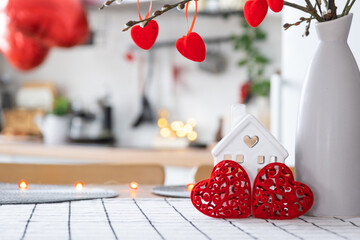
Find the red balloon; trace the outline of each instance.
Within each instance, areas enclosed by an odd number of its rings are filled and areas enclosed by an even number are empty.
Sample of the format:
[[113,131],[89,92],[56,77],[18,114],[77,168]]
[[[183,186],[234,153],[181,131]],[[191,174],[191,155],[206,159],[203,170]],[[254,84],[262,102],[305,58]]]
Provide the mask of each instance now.
[[35,40],[31,38],[26,36],[22,33],[18,31],[14,31],[9,28],[2,34],[0,43],[0,47],[5,57],[11,64],[11,65],[20,70],[29,70],[34,68],[40,65],[45,59],[48,53],[49,48],[41,44]]
[[43,45],[50,46],[71,47],[84,42],[88,39],[89,33],[89,28],[85,12],[81,0],[26,0],[8,0],[8,4],[4,10],[10,21],[9,23],[12,28],[23,33],[28,36],[40,41]]

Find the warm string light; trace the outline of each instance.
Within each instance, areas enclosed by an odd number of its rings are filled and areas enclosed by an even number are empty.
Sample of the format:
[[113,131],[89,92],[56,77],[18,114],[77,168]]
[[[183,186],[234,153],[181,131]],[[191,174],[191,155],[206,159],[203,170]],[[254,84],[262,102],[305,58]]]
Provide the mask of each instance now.
[[82,182],[76,182],[75,185],[76,190],[81,191],[84,187],[85,184]]
[[24,190],[28,189],[28,185],[27,181],[23,180],[21,180],[18,184],[18,188],[22,190]]
[[132,181],[129,185],[130,189],[135,190],[139,189],[138,188],[138,183],[133,181],[133,183]]
[[196,124],[196,120],[192,118],[190,119],[185,123],[181,121],[174,121],[170,123],[167,118],[168,118],[168,114],[167,110],[163,109],[162,108],[159,112],[159,117],[158,122],[157,122],[160,129],[160,135],[165,138],[183,138],[187,137],[189,141],[194,141],[197,139],[198,135],[194,128]]
[[195,185],[194,183],[190,183],[186,185],[188,189],[188,191],[190,191],[191,192]]

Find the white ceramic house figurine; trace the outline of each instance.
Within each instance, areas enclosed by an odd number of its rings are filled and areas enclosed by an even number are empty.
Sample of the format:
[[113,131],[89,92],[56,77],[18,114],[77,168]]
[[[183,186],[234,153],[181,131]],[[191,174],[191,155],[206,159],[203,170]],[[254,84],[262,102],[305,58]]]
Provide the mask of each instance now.
[[214,158],[214,166],[223,160],[232,160],[238,162],[248,173],[252,185],[259,170],[269,163],[274,162],[279,162],[283,163],[288,156],[288,152],[262,124],[253,116],[247,113],[245,105],[241,104],[232,105],[231,114],[231,131],[212,149],[212,154]]

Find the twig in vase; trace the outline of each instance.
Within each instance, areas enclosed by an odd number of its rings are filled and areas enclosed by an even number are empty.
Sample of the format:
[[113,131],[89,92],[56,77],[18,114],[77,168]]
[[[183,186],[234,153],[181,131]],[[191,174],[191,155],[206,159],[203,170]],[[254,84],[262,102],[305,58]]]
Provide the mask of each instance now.
[[352,7],[356,0],[352,0],[351,4],[349,6],[346,11],[346,15],[349,14],[350,11]]
[[326,8],[328,7],[328,3],[327,0],[323,0],[324,3]]
[[312,15],[317,21],[322,22],[323,22],[323,20],[317,12],[315,8],[314,8],[309,0],[306,0],[306,1],[308,5],[306,7],[296,4],[290,2],[284,1],[284,5],[287,6],[297,9],[306,13],[308,13]]
[[286,30],[293,26],[297,26],[304,22],[310,23],[312,19],[315,19],[312,16],[308,18],[302,17],[299,19],[300,20],[294,23],[285,23],[283,26],[284,30]]
[[306,25],[305,31],[303,37],[305,36],[305,37],[309,36],[310,32],[311,21],[313,20],[312,16],[307,22],[309,23]]
[[321,4],[321,0],[317,0],[315,4],[318,8],[319,9],[319,13],[322,14],[323,10],[322,12]]
[[328,8],[328,12],[326,16],[327,20],[329,20],[336,19],[337,17],[337,8],[335,4],[335,0],[329,0],[327,10]]

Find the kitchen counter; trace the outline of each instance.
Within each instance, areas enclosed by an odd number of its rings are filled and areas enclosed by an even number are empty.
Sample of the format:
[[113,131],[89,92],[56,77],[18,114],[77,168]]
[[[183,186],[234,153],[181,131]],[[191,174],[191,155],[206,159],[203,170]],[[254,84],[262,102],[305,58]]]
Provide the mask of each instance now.
[[168,150],[146,149],[128,149],[111,147],[72,145],[50,146],[41,143],[15,142],[0,140],[0,155],[14,157],[23,157],[55,159],[65,159],[76,160],[77,163],[82,162],[86,163],[90,162],[122,164],[147,164],[151,163],[158,164],[165,166],[169,166],[192,167],[202,165],[210,165],[214,162],[209,149],[194,149],[190,148],[186,149]]

